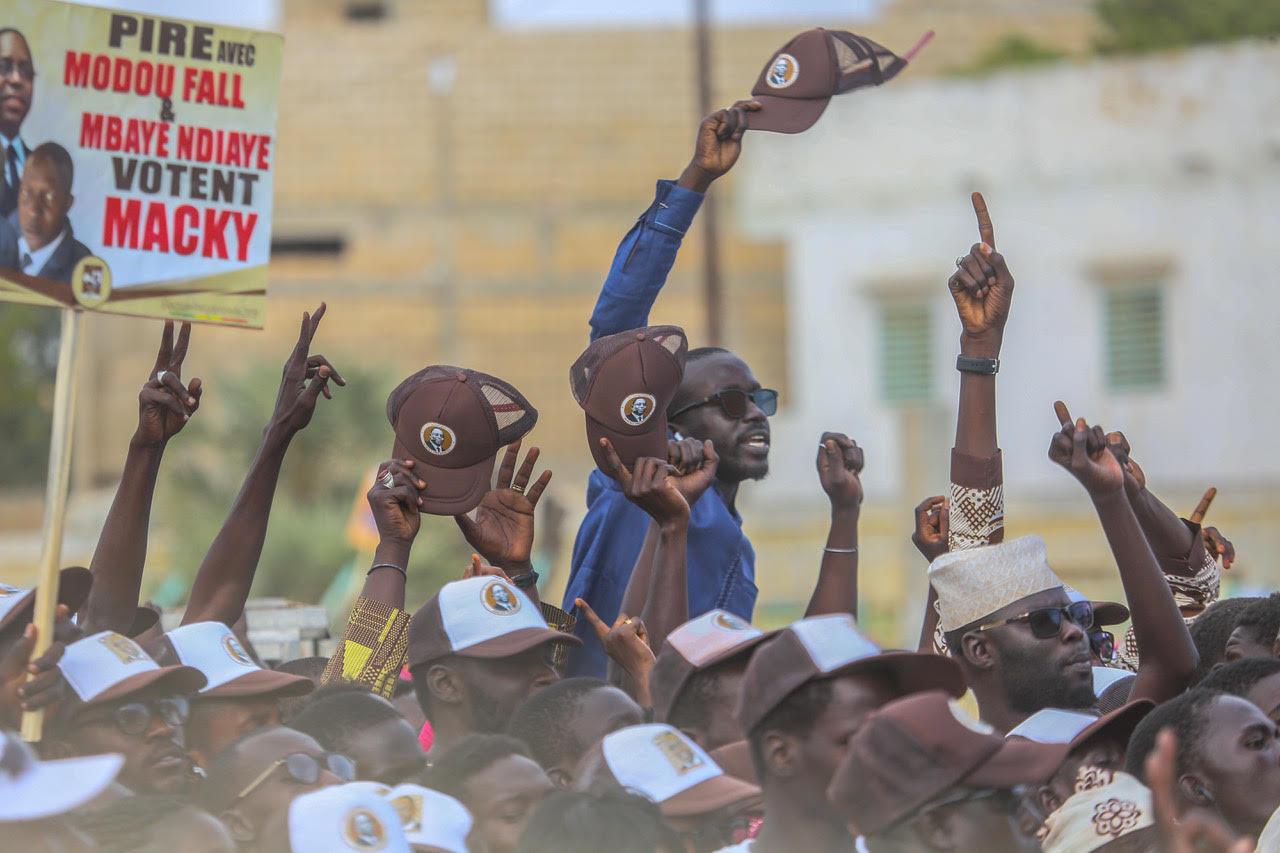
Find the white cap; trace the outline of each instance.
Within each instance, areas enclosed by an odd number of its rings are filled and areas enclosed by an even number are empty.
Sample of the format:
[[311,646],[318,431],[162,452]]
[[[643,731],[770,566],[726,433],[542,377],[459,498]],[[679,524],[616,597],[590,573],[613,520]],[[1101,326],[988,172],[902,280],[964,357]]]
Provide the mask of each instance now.
[[701,667],[719,658],[727,652],[736,651],[745,643],[763,637],[764,632],[723,609],[714,609],[680,625],[667,636],[665,642],[693,665]]
[[295,853],[407,853],[410,849],[396,812],[384,799],[361,785],[338,785],[323,788],[297,797],[290,804],[288,818],[290,848]]
[[759,798],[762,794],[758,787],[727,775],[706,752],[675,728],[664,724],[648,724],[624,728],[607,735],[602,742],[603,758],[612,775],[623,788],[637,792],[654,802],[668,815],[704,814],[733,804]]
[[384,795],[399,817],[407,840],[416,851],[426,849],[448,853],[468,853],[467,838],[474,822],[467,809],[457,800],[443,793],[414,784],[401,784]]
[[[66,604],[73,614],[80,609],[86,600],[92,584],[92,574],[85,567],[71,567],[60,570],[57,587],[59,604]],[[24,611],[28,611],[25,618],[30,619],[29,608],[34,606],[35,589],[21,588],[0,582],[0,629],[6,628],[15,620],[23,616]]]
[[123,755],[111,753],[68,759],[40,761],[32,749],[14,733],[0,731],[0,822],[15,822],[41,819],[76,809],[99,795],[114,779],[124,763]]
[[1116,683],[1127,678],[1135,677],[1134,673],[1118,667],[1103,667],[1093,666],[1092,671],[1095,696],[1101,696],[1103,692]]
[[1051,708],[1041,710],[1033,714],[1016,727],[1007,733],[1006,737],[1020,737],[1042,743],[1053,744],[1070,743],[1085,729],[1099,720],[1099,716],[1065,710]]
[[315,685],[309,678],[265,669],[258,665],[245,650],[229,627],[223,623],[210,621],[184,625],[164,634],[182,663],[200,670],[209,680],[199,695],[210,698],[228,698],[254,696],[300,696],[312,691]]
[[1049,831],[1041,849],[1046,853],[1090,853],[1121,837],[1154,825],[1154,817],[1151,792],[1134,777],[1122,772],[1116,772],[1112,781],[1108,784],[1072,795],[1066,802],[1045,821]]
[[190,666],[161,667],[134,641],[112,631],[103,631],[70,644],[57,665],[80,700],[86,703],[107,702],[152,686],[169,690],[175,694],[194,693],[205,684],[205,676]]
[[1014,602],[1041,591],[1063,587],[1063,582],[1048,565],[1046,545],[1040,536],[1031,535],[993,545],[944,553],[935,559],[929,568],[928,577],[937,594],[940,627],[945,631],[951,631],[977,621]]

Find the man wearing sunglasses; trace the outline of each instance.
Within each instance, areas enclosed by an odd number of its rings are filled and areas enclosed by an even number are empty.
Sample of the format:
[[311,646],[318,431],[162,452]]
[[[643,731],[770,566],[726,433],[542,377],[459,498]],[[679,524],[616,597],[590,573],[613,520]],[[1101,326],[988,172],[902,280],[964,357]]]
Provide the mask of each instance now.
[[352,781],[355,776],[354,762],[342,755],[328,753],[310,736],[283,726],[266,726],[254,730],[233,741],[211,762],[201,798],[203,807],[221,820],[242,851],[288,851],[290,803],[299,796],[326,787]]
[[68,645],[58,667],[71,690],[56,712],[45,720],[45,736],[39,748],[45,758],[65,758],[118,753],[126,758],[118,780],[136,793],[180,794],[186,792],[193,778],[185,748],[184,726],[189,716],[189,697],[207,683],[201,671],[187,666],[158,666],[133,640],[106,630]]

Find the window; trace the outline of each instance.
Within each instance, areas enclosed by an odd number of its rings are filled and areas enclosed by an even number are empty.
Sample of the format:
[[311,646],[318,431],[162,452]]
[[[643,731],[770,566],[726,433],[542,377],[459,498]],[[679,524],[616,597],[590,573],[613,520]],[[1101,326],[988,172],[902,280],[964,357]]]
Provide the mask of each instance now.
[[387,17],[388,11],[384,2],[349,2],[344,11],[345,16],[349,21],[361,23],[368,23],[381,21]]
[[1104,290],[1105,358],[1106,381],[1109,388],[1121,392],[1157,389],[1163,386],[1166,374],[1164,335],[1164,291],[1157,283]]
[[340,256],[345,249],[346,239],[340,235],[309,235],[311,236],[273,237],[271,244],[272,257],[281,258],[286,256],[307,257],[324,256]]
[[912,404],[930,402],[934,393],[933,387],[936,370],[933,355],[933,313],[926,302],[885,301],[880,306],[879,338],[878,345],[880,394],[885,401],[895,404]]

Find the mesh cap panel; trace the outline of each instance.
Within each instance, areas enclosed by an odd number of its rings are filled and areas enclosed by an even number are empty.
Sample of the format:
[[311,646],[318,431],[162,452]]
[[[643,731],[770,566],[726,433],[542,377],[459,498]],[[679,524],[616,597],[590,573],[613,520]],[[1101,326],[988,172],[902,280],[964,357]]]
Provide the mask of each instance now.
[[872,40],[845,31],[828,31],[836,57],[838,77],[838,93],[844,93],[867,85],[879,85],[896,75],[907,66],[907,61]]

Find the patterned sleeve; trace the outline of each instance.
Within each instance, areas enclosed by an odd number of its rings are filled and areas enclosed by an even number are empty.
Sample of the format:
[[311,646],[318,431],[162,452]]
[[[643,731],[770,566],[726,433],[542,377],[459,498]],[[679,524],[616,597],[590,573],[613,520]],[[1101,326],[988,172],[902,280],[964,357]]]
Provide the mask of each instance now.
[[322,684],[343,680],[361,683],[388,699],[392,697],[395,685],[407,657],[408,636],[411,617],[408,613],[362,595],[357,600],[341,639],[322,676]]
[[[1184,522],[1193,527],[1199,549],[1193,544],[1190,558],[1183,560],[1172,560],[1158,558],[1175,602],[1188,626],[1212,603],[1220,597],[1220,567],[1217,561],[1200,542],[1199,526]],[[1136,638],[1131,625],[1121,643],[1117,643],[1116,660],[1112,665],[1136,672],[1140,663]]]
[[994,544],[1003,541],[1004,517],[1002,458],[1000,451],[988,459],[969,456],[953,449],[951,463],[949,551],[963,550]]

